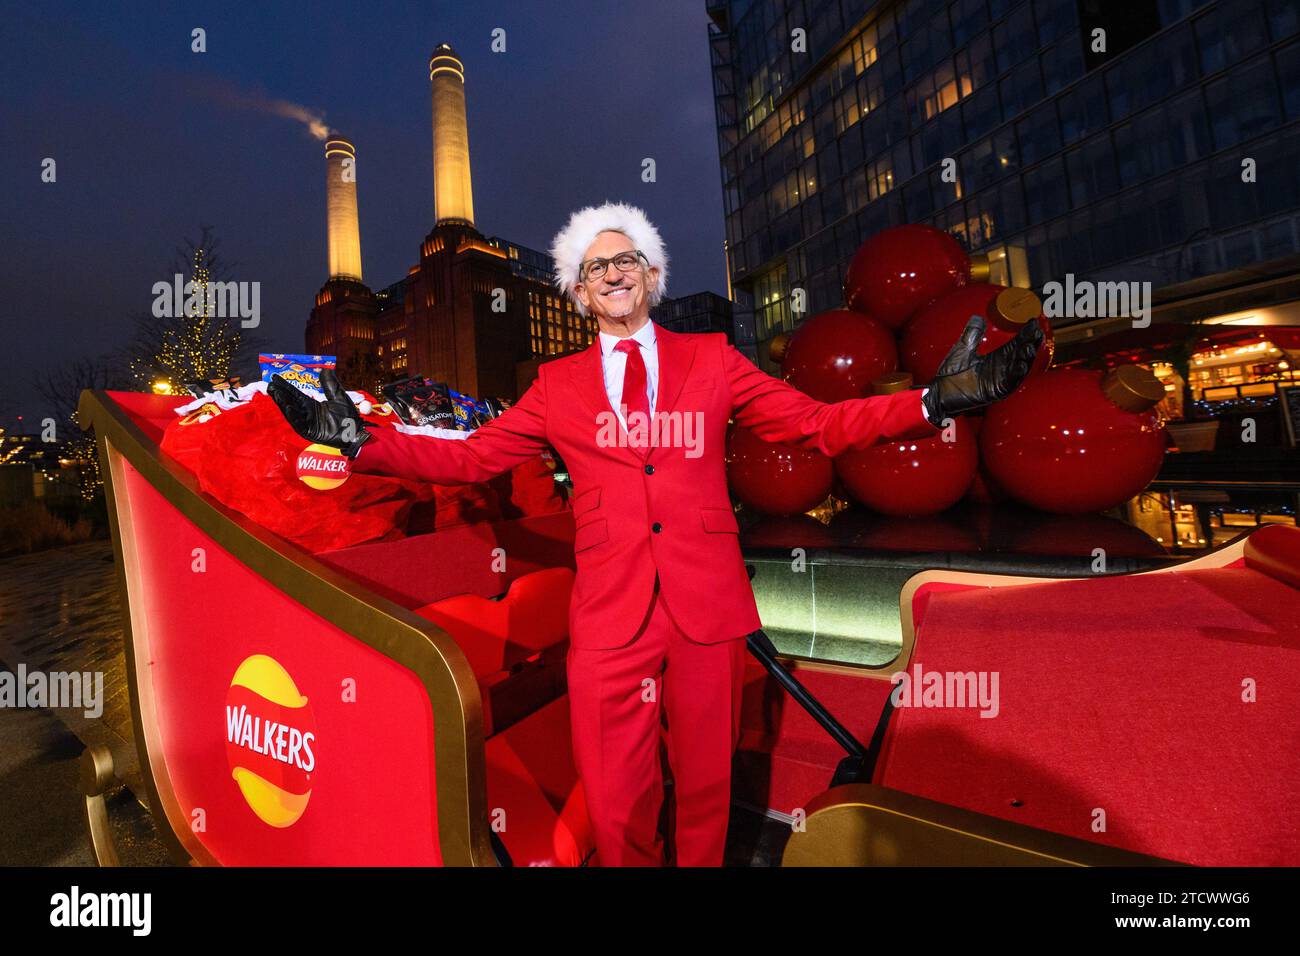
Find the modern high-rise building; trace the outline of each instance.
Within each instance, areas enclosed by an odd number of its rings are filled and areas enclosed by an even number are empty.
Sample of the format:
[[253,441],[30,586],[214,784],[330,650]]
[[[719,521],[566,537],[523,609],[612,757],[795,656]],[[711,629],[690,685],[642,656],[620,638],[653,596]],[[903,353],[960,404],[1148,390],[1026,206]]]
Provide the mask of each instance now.
[[[1239,322],[1238,312],[1269,314],[1239,342],[1227,335],[1202,384],[1241,387],[1257,373],[1240,349],[1271,357],[1264,374],[1294,374],[1285,329],[1300,325],[1300,5],[1294,0],[707,0],[737,346],[770,368],[765,342],[807,316],[790,313],[791,290],[806,290],[809,315],[841,304],[845,269],[862,240],[894,224],[925,223],[942,228],[993,260],[992,282],[1037,288],[1065,278],[1152,283],[1157,303],[1156,321]],[[1058,342],[1095,340],[1132,327],[1127,318],[1108,324],[1059,319]]]
[[673,331],[687,333],[705,333],[722,332],[730,340],[734,339],[734,321],[731,301],[720,295],[708,291],[690,294],[675,298],[666,297],[650,310],[650,317],[658,324]]

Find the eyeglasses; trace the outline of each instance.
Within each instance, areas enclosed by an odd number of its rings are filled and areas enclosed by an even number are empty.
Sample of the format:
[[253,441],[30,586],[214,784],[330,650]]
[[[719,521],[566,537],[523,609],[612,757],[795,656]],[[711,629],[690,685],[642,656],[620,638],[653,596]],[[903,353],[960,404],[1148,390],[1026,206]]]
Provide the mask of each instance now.
[[639,267],[639,262],[643,260],[649,265],[648,260],[638,249],[626,252],[622,252],[611,258],[594,258],[583,264],[583,273],[584,281],[598,279],[605,275],[610,261],[622,273],[630,272]]

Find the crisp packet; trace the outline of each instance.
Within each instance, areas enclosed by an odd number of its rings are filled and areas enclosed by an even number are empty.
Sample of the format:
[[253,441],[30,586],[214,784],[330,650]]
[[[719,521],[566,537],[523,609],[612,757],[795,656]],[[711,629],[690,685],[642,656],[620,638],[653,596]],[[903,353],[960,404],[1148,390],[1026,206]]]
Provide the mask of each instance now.
[[244,388],[240,375],[230,375],[223,377],[216,377],[203,381],[186,382],[185,387],[188,393],[198,399],[202,399],[213,403],[220,408],[231,408],[249,399],[240,396]]
[[489,419],[498,417],[513,404],[510,400],[498,397],[487,397],[482,400],[482,404],[486,407]]
[[279,375],[291,384],[313,397],[323,396],[320,384],[320,372],[326,369],[336,369],[336,356],[314,355],[282,354],[259,354],[259,361],[262,382],[270,382],[272,375]]
[[206,380],[188,382],[184,383],[185,389],[193,396],[197,398],[204,397],[214,393],[219,393],[237,390],[243,385],[240,375],[217,376]]
[[426,425],[447,429],[457,429],[453,404],[448,387],[443,383],[434,382],[426,377],[417,376],[384,385],[382,391],[401,421],[407,425],[418,426]]
[[455,425],[459,429],[467,431],[477,429],[484,421],[479,414],[477,404],[473,398],[450,389],[448,391],[452,402]]

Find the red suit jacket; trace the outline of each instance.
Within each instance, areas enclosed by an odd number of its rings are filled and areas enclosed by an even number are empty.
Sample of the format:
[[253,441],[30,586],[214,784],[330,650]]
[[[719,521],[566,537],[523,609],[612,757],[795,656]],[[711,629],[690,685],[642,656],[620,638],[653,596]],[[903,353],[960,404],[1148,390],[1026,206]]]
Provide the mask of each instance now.
[[355,460],[355,470],[446,484],[482,482],[551,447],[561,455],[574,482],[575,554],[577,571],[569,614],[570,640],[576,648],[615,648],[631,641],[650,604],[656,570],[669,611],[687,636],[700,643],[714,643],[748,634],[761,626],[738,540],[738,526],[729,497],[724,461],[726,430],[730,417],[765,440],[791,444],[831,456],[886,440],[936,436],[939,432],[924,416],[918,390],[825,404],[759,369],[719,333],[683,335],[656,325],[659,377],[656,414],[681,440],[652,447],[644,458],[628,441],[606,397],[599,342],[593,342],[585,351],[540,365],[538,377],[515,405],[462,441],[376,429]]

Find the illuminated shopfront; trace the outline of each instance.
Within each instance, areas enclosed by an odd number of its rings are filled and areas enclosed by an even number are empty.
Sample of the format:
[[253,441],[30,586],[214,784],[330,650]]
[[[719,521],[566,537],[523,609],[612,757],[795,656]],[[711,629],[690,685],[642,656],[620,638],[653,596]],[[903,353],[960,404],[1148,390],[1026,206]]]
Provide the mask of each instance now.
[[[1217,418],[1221,413],[1248,408],[1260,409],[1275,406],[1279,387],[1300,384],[1300,325],[1231,325],[1210,321],[1195,326],[1154,324],[1146,329],[1130,329],[1097,339],[1059,364],[1087,364],[1108,367],[1131,363],[1146,366],[1165,384],[1167,396],[1161,408],[1168,420]],[[1193,409],[1185,409],[1184,376],[1178,367],[1177,354],[1188,348],[1187,369]]]

